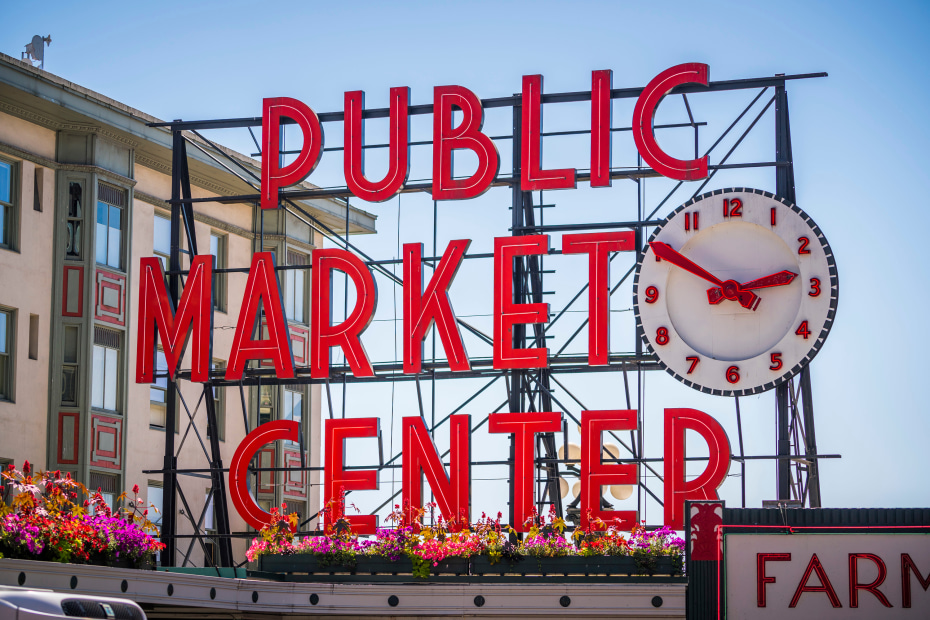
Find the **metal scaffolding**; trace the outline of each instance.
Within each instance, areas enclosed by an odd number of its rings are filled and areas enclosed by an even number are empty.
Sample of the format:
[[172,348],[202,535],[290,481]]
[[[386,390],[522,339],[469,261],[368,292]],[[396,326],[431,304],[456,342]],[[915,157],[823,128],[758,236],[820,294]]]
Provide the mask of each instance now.
[[[214,370],[193,412],[180,394],[179,383],[191,380],[189,370],[168,378],[168,391],[179,396],[167,399],[164,468],[150,472],[164,476],[163,565],[173,565],[180,551],[186,565],[196,543],[206,552],[207,537],[219,542],[218,566],[236,565],[230,539],[255,533],[231,532],[224,475],[228,470],[221,459],[214,399],[214,387],[239,389],[246,433],[250,432],[245,386],[323,383],[331,418],[334,414],[330,386],[378,382],[416,381],[419,396],[421,377],[435,383],[462,378],[481,378],[484,384],[448,414],[437,419],[434,400],[429,428],[433,435],[453,414],[461,411],[502,378],[508,396],[497,410],[523,412],[559,410],[579,425],[579,411],[587,408],[564,384],[565,374],[612,372],[622,378],[627,408],[638,410],[641,422],[644,393],[643,372],[662,368],[637,337],[634,351],[610,353],[608,366],[588,367],[587,357],[564,352],[586,326],[586,319],[550,358],[547,368],[524,370],[495,370],[489,357],[473,357],[471,371],[453,373],[442,359],[425,360],[419,376],[406,375],[397,360],[373,362],[375,377],[355,377],[347,365],[332,365],[328,379],[311,378],[309,368],[298,367],[294,379],[277,379],[270,368],[248,367],[242,381],[230,382]],[[705,86],[685,85],[672,91],[683,98],[689,121],[655,127],[693,129],[695,156],[712,155],[717,162],[690,197],[698,196],[719,170],[762,167],[775,170],[777,194],[795,203],[794,180],[786,81],[824,77],[824,73],[712,82]],[[169,293],[176,308],[184,275],[181,254],[196,255],[198,246],[194,225],[194,205],[202,202],[259,204],[259,180],[256,173],[199,133],[205,130],[260,127],[261,117],[151,124],[171,130],[173,143]],[[821,505],[817,460],[837,455],[817,455],[809,368],[776,388],[777,442],[775,455],[744,455],[739,399],[735,398],[740,452],[731,456],[742,468],[745,505],[745,464],[750,459],[768,459],[776,461],[778,499],[795,499],[814,508]],[[482,100],[484,108],[513,108],[512,134],[492,139],[512,141],[512,172],[497,177],[494,185],[511,187],[511,236],[586,230],[624,229],[636,232],[638,264],[649,229],[662,221],[656,218],[684,183],[679,181],[650,211],[646,205],[644,183],[660,175],[643,166],[613,168],[610,176],[637,184],[637,220],[619,222],[544,224],[545,198],[520,187],[521,96]],[[403,281],[388,268],[401,259],[374,260],[349,240],[349,190],[338,188],[285,190],[280,193],[280,207],[332,243],[358,255],[375,273],[396,287]],[[557,515],[571,517],[577,503],[563,505],[558,479],[578,464],[567,452],[567,430],[563,428],[564,455],[559,458],[555,432],[538,435],[536,466],[536,508],[541,515],[552,505]],[[707,123],[696,121],[687,98],[690,93],[757,90],[756,96],[702,155],[698,153],[699,132]],[[252,194],[193,199],[186,150],[189,143],[254,189]],[[626,453],[614,458],[617,462],[639,464],[638,503],[641,509],[644,493],[662,505],[661,494],[651,489],[642,470],[661,483],[662,475],[654,466],[659,459],[644,456],[642,423],[626,437],[610,433]],[[735,150],[774,104],[776,146],[774,161],[728,163]],[[544,257],[531,255],[513,260],[514,299],[518,303],[541,303],[546,298]],[[514,348],[545,347],[549,331],[585,293],[585,284],[547,324],[515,325],[513,332]],[[210,477],[217,532],[208,536],[203,526],[210,501],[198,517],[191,511],[182,481]],[[297,201],[314,198],[345,198],[347,223],[344,235],[324,223]],[[203,452],[205,467],[178,469],[177,456],[192,431]],[[590,101],[591,92],[542,94],[542,105]],[[202,403],[207,417],[206,443],[193,422]],[[643,88],[611,89],[611,99],[637,98]],[[379,471],[399,467],[399,452],[370,467]],[[195,534],[178,535],[179,503]],[[490,346],[492,339],[468,322],[457,319],[464,329]],[[513,475],[513,443],[509,461],[472,460],[474,466],[509,465]],[[302,463],[300,467],[253,467],[251,471],[320,470]],[[410,182],[402,192],[430,192],[431,182]],[[437,219],[434,203],[434,256],[422,258],[425,265],[435,265],[439,258],[435,245]],[[322,123],[342,123],[343,112],[319,114]],[[609,290],[612,295],[635,273],[631,266]],[[362,118],[386,118],[388,108],[364,110]],[[409,115],[432,114],[432,104],[410,106]],[[248,272],[248,267],[215,268],[215,274]],[[491,260],[494,254],[466,254],[465,260]],[[744,118],[752,120],[738,138],[734,129]],[[734,141],[730,149],[720,157],[717,149],[727,139]],[[180,429],[175,428],[178,403],[185,413]],[[583,134],[591,130],[545,133],[541,136]],[[181,222],[186,232],[187,250],[181,248]],[[263,247],[265,231],[260,226],[258,247]],[[579,170],[578,181],[588,180],[591,174]],[[389,506],[399,490],[375,510]],[[612,127],[610,131],[629,131],[630,127]],[[487,422],[483,415],[472,431]],[[386,148],[384,143],[364,148]],[[511,490],[511,524],[514,503]]]

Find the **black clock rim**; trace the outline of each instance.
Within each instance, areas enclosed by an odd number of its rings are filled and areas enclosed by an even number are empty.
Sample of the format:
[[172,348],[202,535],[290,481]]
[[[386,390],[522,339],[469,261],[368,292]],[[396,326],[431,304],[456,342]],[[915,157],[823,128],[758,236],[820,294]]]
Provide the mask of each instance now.
[[639,295],[639,286],[640,272],[646,253],[642,253],[635,269],[633,284],[633,306],[637,335],[645,345],[649,353],[654,356],[658,364],[670,375],[680,382],[700,392],[718,396],[732,397],[745,396],[764,393],[790,380],[807,367],[822,348],[834,322],[838,305],[839,291],[839,281],[838,272],[833,251],[821,229],[810,216],[796,205],[782,197],[767,191],[751,188],[726,188],[711,191],[692,198],[669,213],[656,227],[644,247],[648,246],[668,223],[681,211],[704,199],[729,193],[750,193],[760,195],[776,201],[792,210],[804,219],[816,236],[824,251],[828,266],[830,281],[830,304],[826,319],[820,333],[804,358],[777,378],[765,384],[746,389],[724,390],[711,388],[701,385],[682,376],[665,364],[655,350],[645,332],[640,314]]

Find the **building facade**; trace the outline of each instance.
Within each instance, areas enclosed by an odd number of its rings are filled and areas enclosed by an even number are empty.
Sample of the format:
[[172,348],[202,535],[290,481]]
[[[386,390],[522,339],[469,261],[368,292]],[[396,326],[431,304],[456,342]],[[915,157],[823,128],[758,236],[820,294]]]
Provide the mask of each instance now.
[[[159,255],[166,265],[170,249],[171,135],[168,130],[146,126],[158,119],[0,53],[0,463],[34,463],[38,468],[66,471],[114,504],[118,495],[138,484],[147,504],[162,505],[161,475],[146,472],[163,467],[167,402],[177,398],[178,468],[205,468],[206,418],[200,385],[182,381],[174,395],[163,376],[151,385],[135,383],[139,258]],[[194,216],[198,252],[214,254],[217,267],[248,267],[253,251],[274,251],[278,264],[304,265],[323,238],[308,225],[281,210],[262,213],[256,204],[195,203]],[[301,420],[309,466],[319,466],[320,386],[301,386],[215,389],[222,460],[227,467],[246,430],[273,419]],[[222,149],[245,169],[259,174],[259,162],[189,134],[188,156],[194,198],[247,194],[252,188],[214,158],[215,149]],[[319,475],[263,473],[251,486],[264,508],[285,503],[288,509],[309,517],[319,509]],[[215,274],[213,367],[223,368],[231,346],[246,281],[246,273]],[[310,273],[290,269],[279,276],[297,365],[307,365]],[[360,234],[375,232],[375,217],[336,199],[302,201],[302,207],[334,230]],[[180,481],[194,522],[209,533],[213,525],[209,476],[203,474]],[[282,467],[301,464],[298,445],[286,445],[261,451],[259,465]],[[180,544],[175,562],[200,566],[209,560],[194,545]],[[193,534],[192,520],[179,513],[177,534]],[[234,510],[230,515],[232,531],[247,529]],[[234,541],[234,554],[243,555],[245,541]],[[188,355],[180,368],[191,368]],[[262,248],[257,230],[264,231]]]

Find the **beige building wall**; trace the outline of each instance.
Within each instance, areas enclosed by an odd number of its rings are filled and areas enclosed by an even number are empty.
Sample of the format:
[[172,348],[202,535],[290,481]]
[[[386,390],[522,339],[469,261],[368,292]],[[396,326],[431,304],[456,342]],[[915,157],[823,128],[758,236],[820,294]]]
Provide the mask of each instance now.
[[[16,211],[13,249],[0,248],[0,309],[14,311],[13,368],[13,401],[0,400],[0,439],[0,457],[6,462],[13,462],[19,467],[27,460],[41,468],[45,467],[48,411],[49,343],[52,302],[53,260],[47,244],[53,233],[55,171],[16,155],[30,154],[40,160],[55,152],[55,134],[41,127],[0,112],[0,148],[0,159],[14,166],[13,194]],[[32,335],[34,342],[30,342],[30,324],[37,320],[38,331]],[[34,345],[36,359],[30,359],[30,344]],[[37,190],[41,211],[34,210]]]
[[[144,472],[162,469],[166,431],[154,424],[165,412],[151,402],[151,385],[135,383],[139,296],[139,258],[152,256],[155,217],[170,217],[171,153],[165,131],[147,128],[144,123],[158,119],[0,54],[0,160],[14,164],[17,202],[16,241],[12,250],[0,248],[0,309],[15,311],[14,399],[0,402],[0,462],[29,460],[41,468],[70,470],[85,483],[93,473],[117,476],[118,493],[139,485],[145,503],[157,500],[146,495],[147,487],[161,485],[161,474]],[[224,239],[226,267],[248,268],[254,252],[262,249],[256,230],[257,207],[249,204],[231,204],[195,203],[195,230],[200,254],[208,254],[211,231]],[[95,264],[95,205],[101,181],[125,190],[123,249],[126,261],[120,270]],[[205,469],[208,465],[200,440],[209,448],[201,385],[180,381],[183,404],[178,401],[178,468]],[[91,408],[92,353],[97,329],[103,327],[120,334],[119,407],[110,413]],[[238,388],[226,387],[224,395],[220,448],[225,468],[245,434],[244,417],[253,430],[258,421],[259,389],[244,387],[245,413]],[[307,257],[322,240],[293,218],[267,212],[265,247],[274,247],[279,264]],[[224,363],[229,357],[248,274],[231,272],[223,277],[223,308],[214,312],[213,360]],[[61,335],[64,321],[82,327],[79,403],[61,406]],[[197,160],[189,148],[193,196],[197,199],[244,192],[242,183],[229,172],[203,159]],[[63,262],[69,183],[78,178],[84,186],[85,255],[79,261]],[[125,277],[124,326],[100,321],[97,276]],[[304,422],[310,466],[320,467],[321,391],[319,384],[304,387]],[[115,465],[93,464],[91,455],[100,450],[99,437],[90,419],[104,414],[122,424]],[[200,517],[211,483],[208,473],[180,478],[191,513]],[[337,231],[345,220],[346,204],[322,198],[303,205]],[[305,478],[306,510],[312,514],[320,508],[320,472],[313,472]],[[69,298],[63,293],[64,273],[78,265],[84,271],[80,305],[73,287]],[[374,232],[374,216],[354,209],[350,210],[351,234]],[[279,504],[285,497],[283,472],[271,483],[275,490],[259,497],[261,505]],[[62,465],[62,440],[66,436],[74,439],[74,460]],[[30,317],[37,317],[36,359],[29,359]],[[60,428],[62,407],[78,424],[70,436]],[[248,529],[229,501],[231,531]],[[186,517],[176,516],[179,534],[194,533]],[[247,540],[234,540],[233,556],[243,559]],[[63,318],[65,298],[82,312]],[[309,289],[303,322],[294,328],[309,330]],[[184,403],[195,417],[194,430],[185,434],[188,419]],[[192,563],[203,566],[203,554],[195,544]],[[187,551],[187,542],[178,542],[179,564]],[[52,101],[70,101],[76,108],[48,103]],[[246,165],[256,165],[242,155],[231,153]],[[189,350],[180,368],[190,370]],[[275,466],[284,465],[281,446]],[[310,270],[306,270],[305,287],[310,288]],[[282,417],[280,396],[275,417]],[[41,210],[33,209],[36,194]]]

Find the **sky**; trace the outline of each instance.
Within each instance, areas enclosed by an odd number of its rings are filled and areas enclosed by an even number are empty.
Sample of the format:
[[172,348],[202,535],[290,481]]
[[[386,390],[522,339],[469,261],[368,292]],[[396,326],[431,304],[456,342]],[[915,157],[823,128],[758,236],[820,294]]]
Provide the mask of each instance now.
[[[788,82],[797,202],[819,224],[834,250],[840,274],[840,305],[832,332],[811,367],[818,452],[843,457],[820,461],[823,504],[830,507],[923,507],[930,504],[930,478],[923,476],[930,425],[925,391],[930,327],[926,319],[928,270],[923,237],[930,228],[923,188],[928,185],[927,120],[930,5],[918,2],[872,3],[786,0],[778,3],[684,2],[279,2],[269,5],[241,2],[45,2],[39,7],[16,2],[4,8],[0,52],[17,57],[34,34],[52,35],[45,69],[160,118],[189,120],[260,115],[262,97],[295,96],[319,112],[342,111],[344,91],[365,89],[367,107],[386,106],[390,87],[410,86],[413,104],[432,102],[432,87],[457,83],[488,99],[520,92],[522,75],[543,73],[545,93],[589,90],[592,70],[613,69],[614,88],[643,86],[665,68],[689,61],[709,64],[711,81],[826,71],[830,77]],[[712,415],[725,427],[735,453],[737,436],[734,399],[705,396],[656,371],[643,376],[643,417],[646,457],[662,457],[662,414],[664,407],[694,407]],[[378,234],[354,240],[367,254],[384,259],[398,257],[401,243],[422,242],[431,251],[433,204],[427,195],[409,194],[382,204],[352,203],[378,216]],[[438,251],[452,238],[473,238],[471,252],[491,251],[493,237],[508,234],[510,190],[492,190],[478,200],[438,204]],[[545,193],[547,222],[623,221],[635,218],[637,194],[633,182],[614,181],[614,187]],[[399,450],[399,417],[418,413],[413,382],[347,390],[347,416],[379,415],[385,435],[385,452]],[[450,293],[456,313],[484,329],[490,329],[490,263],[476,260],[462,269]],[[700,132],[701,151],[706,149],[755,95],[754,91],[689,96],[696,119],[709,123]],[[400,293],[380,278],[378,315],[362,340],[374,361],[397,359],[396,318],[400,316]],[[772,392],[741,399],[746,454],[771,455],[775,450],[775,400]],[[566,387],[589,408],[625,408],[623,381],[618,372],[566,378]],[[473,512],[506,510],[506,469],[485,467],[474,470]],[[552,310],[560,310],[584,282],[584,263],[554,256],[549,259]],[[627,283],[611,299],[612,352],[633,350],[632,295]],[[740,162],[774,160],[774,110],[770,110],[731,158]],[[554,138],[544,144],[544,166],[587,168],[586,139]],[[756,461],[747,466],[747,506],[777,497],[774,461]],[[750,187],[775,191],[772,168],[720,172],[705,188]],[[545,113],[545,131],[585,129],[589,121],[589,104],[565,104]],[[484,383],[461,379],[441,385],[434,396],[439,419]],[[341,153],[327,153],[309,181],[321,186],[343,186]],[[476,456],[489,459],[506,457],[507,441],[480,428],[475,434]],[[494,385],[468,408],[475,424],[505,400],[504,386]],[[553,333],[552,347],[559,348],[586,316],[584,299]],[[355,500],[364,511],[378,506],[399,483],[386,472],[380,493],[358,493]],[[614,165],[635,165],[635,149],[628,132],[614,137]],[[729,506],[740,506],[740,467],[734,463],[720,493]],[[254,148],[247,132],[216,132],[216,140],[249,154]],[[431,175],[429,146],[413,151],[410,180]],[[680,99],[669,98],[656,115],[660,122],[682,122],[687,116]],[[692,135],[675,130],[659,138],[668,152],[686,154]],[[491,135],[509,133],[509,111],[487,111],[484,126]],[[646,185],[645,205],[648,213],[672,185],[660,179]],[[633,101],[614,102],[614,126],[630,126]],[[661,218],[692,195],[698,184],[690,183],[658,212]],[[412,120],[413,139],[430,139],[430,116]],[[661,507],[645,499],[641,516],[651,523],[661,523]],[[342,127],[337,123],[325,126],[327,146],[342,144]],[[620,257],[610,275],[613,284],[633,265],[632,258]],[[385,171],[385,162],[374,152],[367,162],[373,179]],[[509,170],[510,145],[500,140],[502,175]],[[387,124],[368,124],[369,140],[386,136]],[[468,351],[478,358],[490,352],[466,335]],[[565,350],[585,353],[586,331]],[[431,416],[432,387],[424,380],[424,401]],[[557,391],[560,400],[577,416],[578,404]],[[646,477],[648,486],[661,495],[661,483]],[[732,139],[710,157],[716,164]],[[616,507],[636,509],[636,496]],[[436,442],[443,450],[448,438],[440,430]],[[337,412],[343,396],[335,390]]]

